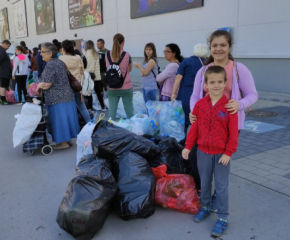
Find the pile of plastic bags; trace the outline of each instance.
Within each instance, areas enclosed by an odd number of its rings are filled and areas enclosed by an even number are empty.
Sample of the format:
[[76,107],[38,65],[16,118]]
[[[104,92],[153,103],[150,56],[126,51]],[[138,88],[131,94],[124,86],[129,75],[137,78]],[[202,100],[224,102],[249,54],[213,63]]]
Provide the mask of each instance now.
[[[103,226],[112,206],[116,214],[124,220],[130,220],[140,218],[147,218],[154,214],[155,204],[183,212],[195,214],[199,208],[199,202],[193,178],[189,175],[190,169],[181,155],[182,147],[175,138],[167,137],[154,137],[150,135],[139,136],[123,128],[101,119],[97,124],[90,123],[85,126],[78,137],[77,172],[71,181],[60,205],[57,220],[60,227],[78,239],[91,239]],[[141,116],[135,116],[136,121],[140,121],[140,125],[145,121]],[[83,144],[88,143],[79,147],[79,141]]]

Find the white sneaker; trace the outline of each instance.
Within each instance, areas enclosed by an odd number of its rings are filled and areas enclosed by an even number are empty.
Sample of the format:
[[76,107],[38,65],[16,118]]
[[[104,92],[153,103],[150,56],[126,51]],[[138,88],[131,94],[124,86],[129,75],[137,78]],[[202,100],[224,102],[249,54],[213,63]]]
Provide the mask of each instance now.
[[100,110],[104,112],[108,110],[107,108],[103,108],[103,109]]

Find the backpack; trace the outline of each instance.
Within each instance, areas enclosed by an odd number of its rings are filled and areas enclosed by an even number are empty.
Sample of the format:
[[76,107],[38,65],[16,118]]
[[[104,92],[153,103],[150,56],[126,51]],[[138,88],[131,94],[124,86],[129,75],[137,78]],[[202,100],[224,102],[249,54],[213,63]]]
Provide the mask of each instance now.
[[[158,74],[162,73],[161,72],[160,69],[160,65],[159,67],[157,60],[155,58],[151,58],[156,62],[157,66]],[[156,75],[153,70],[153,68],[151,71],[153,74],[156,79]]]
[[110,55],[110,51],[108,51],[107,54],[107,58],[109,62],[110,66],[107,68],[106,75],[106,81],[110,88],[120,88],[123,86],[127,73],[127,71],[124,77],[122,75],[121,70],[119,66],[123,59],[126,53],[124,50],[122,54],[121,53],[121,57],[118,62],[112,62],[111,56]]
[[89,73],[86,71],[85,70],[81,80],[82,90],[82,92],[81,90],[82,95],[87,96],[91,96],[94,89],[94,82],[91,78],[90,73]]

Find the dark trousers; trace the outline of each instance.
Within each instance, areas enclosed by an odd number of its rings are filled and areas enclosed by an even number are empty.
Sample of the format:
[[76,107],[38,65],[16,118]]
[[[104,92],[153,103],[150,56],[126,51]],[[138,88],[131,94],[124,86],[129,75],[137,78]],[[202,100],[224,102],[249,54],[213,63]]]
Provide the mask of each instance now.
[[18,93],[18,101],[21,102],[22,102],[22,92],[23,90],[24,98],[25,98],[27,94],[26,84],[27,76],[28,75],[19,75],[17,76],[17,75],[15,76],[16,80]]
[[208,154],[198,149],[197,152],[198,164],[198,168],[201,180],[201,206],[209,208],[211,207],[212,194],[211,196],[212,186],[213,175],[215,181],[216,203],[218,212],[217,213],[219,218],[227,220],[228,212],[228,200],[229,202],[228,186],[230,170],[230,163],[226,166],[218,162],[223,154]]
[[102,108],[105,108],[103,97],[103,85],[101,80],[99,81],[94,81],[94,89],[97,95],[99,101]]

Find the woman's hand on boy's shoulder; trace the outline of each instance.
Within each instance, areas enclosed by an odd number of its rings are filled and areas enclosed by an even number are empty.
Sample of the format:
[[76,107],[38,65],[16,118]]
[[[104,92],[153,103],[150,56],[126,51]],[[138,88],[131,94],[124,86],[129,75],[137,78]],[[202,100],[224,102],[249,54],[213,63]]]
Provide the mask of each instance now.
[[231,114],[236,114],[234,113],[238,112],[239,108],[239,104],[235,99],[234,101],[233,99],[229,101],[225,106],[230,113]]

